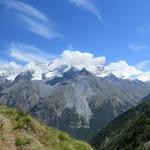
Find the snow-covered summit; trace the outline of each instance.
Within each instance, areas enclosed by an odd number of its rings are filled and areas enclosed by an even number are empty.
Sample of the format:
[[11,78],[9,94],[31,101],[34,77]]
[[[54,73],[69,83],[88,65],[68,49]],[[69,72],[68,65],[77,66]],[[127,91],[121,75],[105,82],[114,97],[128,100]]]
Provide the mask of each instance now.
[[8,80],[12,80],[12,81],[20,74],[24,72],[31,72],[32,74],[32,80],[40,80],[44,78],[42,77],[48,78],[52,78],[56,76],[60,76],[66,71],[70,68],[66,65],[62,65],[55,68],[53,67],[51,63],[44,62],[40,62],[36,61],[34,62],[30,62],[25,65],[18,65],[14,62],[9,63],[5,64],[1,64],[0,67],[0,77],[4,77],[8,79]]
[[[11,80],[13,81],[17,76],[23,72],[31,72],[32,74],[32,80],[33,80],[52,79],[56,77],[62,77],[65,72],[66,72],[73,67],[81,71],[84,68],[88,71],[94,74],[99,77],[110,77],[108,76],[113,75],[117,78],[133,80],[131,77],[124,74],[125,76],[121,73],[121,69],[119,72],[114,69],[115,70],[108,69],[108,67],[97,66],[94,70],[97,70],[93,72],[88,68],[87,67],[75,66],[68,64],[65,62],[58,63],[57,60],[55,60],[51,62],[47,62],[33,61],[28,63],[24,65],[19,65],[14,62],[0,64],[0,77],[3,77],[9,80]],[[143,74],[139,72],[139,77],[136,78],[138,79],[145,82],[150,80],[149,76],[149,73],[145,74]],[[131,72],[133,70],[134,72],[133,68],[131,68]]]

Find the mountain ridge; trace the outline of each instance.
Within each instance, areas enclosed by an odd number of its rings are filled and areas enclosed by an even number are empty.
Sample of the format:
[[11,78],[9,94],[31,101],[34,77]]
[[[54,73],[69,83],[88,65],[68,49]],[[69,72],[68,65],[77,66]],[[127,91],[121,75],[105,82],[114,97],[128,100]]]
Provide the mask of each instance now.
[[[8,79],[9,80],[13,81],[18,75],[24,72],[32,72],[32,80],[53,79],[51,78],[60,77],[61,77],[63,73],[64,73],[71,69],[72,68],[76,68],[76,69],[81,71],[81,70],[85,69],[89,71],[88,69],[84,67],[80,68],[72,66],[73,65],[61,64],[57,65],[56,66],[55,61],[50,63],[46,62],[34,61],[28,63],[23,66],[15,66],[15,63],[13,62],[10,63],[9,66],[2,68],[2,70],[0,72],[0,77],[4,77]],[[112,72],[108,72],[103,69],[101,68],[103,67],[97,67],[97,71],[96,73],[92,73],[99,77],[104,77],[111,76],[109,75],[114,73]],[[125,79],[130,79],[131,81],[131,78],[126,78],[122,76],[120,76],[120,78]]]

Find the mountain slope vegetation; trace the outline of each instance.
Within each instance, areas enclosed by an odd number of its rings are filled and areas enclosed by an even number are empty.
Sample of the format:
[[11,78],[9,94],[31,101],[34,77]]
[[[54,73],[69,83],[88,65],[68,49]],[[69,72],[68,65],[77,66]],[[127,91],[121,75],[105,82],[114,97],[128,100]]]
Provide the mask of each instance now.
[[91,142],[94,148],[98,150],[149,150],[150,148],[150,94],[145,98],[143,99],[143,103],[142,103],[136,107],[128,111],[122,115],[113,120],[106,128],[99,132],[95,138]]
[[85,142],[80,141],[72,138],[67,134],[63,132],[53,128],[48,127],[37,121],[30,116],[23,112],[15,109],[6,107],[4,106],[0,106],[0,149],[3,150],[92,150],[92,148]]

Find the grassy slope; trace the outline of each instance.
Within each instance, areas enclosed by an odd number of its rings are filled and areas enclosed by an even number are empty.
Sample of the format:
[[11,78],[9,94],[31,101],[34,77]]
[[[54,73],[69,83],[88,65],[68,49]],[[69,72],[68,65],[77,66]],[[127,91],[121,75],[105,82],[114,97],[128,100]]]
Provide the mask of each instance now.
[[128,111],[115,119],[93,139],[92,144],[96,149],[101,150],[135,150],[133,149],[140,150],[149,150],[150,148],[150,102],[150,98],[148,95],[148,97],[143,103],[136,107]]
[[50,128],[37,121],[30,116],[23,112],[15,109],[6,107],[4,106],[0,106],[0,140],[1,150],[52,150],[92,150],[92,148],[86,143],[72,138],[67,134],[63,132],[53,128]]

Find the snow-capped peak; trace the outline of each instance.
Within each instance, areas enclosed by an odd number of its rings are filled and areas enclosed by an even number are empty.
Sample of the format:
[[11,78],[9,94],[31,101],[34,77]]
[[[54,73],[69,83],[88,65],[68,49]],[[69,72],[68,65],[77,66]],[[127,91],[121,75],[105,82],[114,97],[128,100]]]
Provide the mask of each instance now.
[[[56,77],[62,77],[64,73],[71,69],[72,67],[77,69],[81,71],[84,68],[90,72],[90,71],[88,68],[83,67],[83,68],[80,68],[66,64],[67,63],[62,64],[56,63],[56,60],[55,60],[51,63],[46,62],[34,61],[30,62],[25,65],[19,65],[14,62],[0,64],[0,77],[4,77],[8,79],[13,81],[17,76],[23,72],[28,72],[28,71],[32,73],[32,80],[33,80],[52,79]],[[98,69],[97,67],[97,72],[93,73],[92,71],[92,73],[99,77],[107,77],[111,75],[111,74],[115,75],[116,78],[126,79],[133,80],[130,76],[123,76],[122,73],[116,72],[109,70],[105,67],[104,68],[100,67]],[[149,81],[149,72],[146,74],[147,73],[143,74],[141,72],[141,76],[137,79],[147,82],[145,81]]]
[[33,72],[32,77],[33,75],[32,80],[41,80],[43,75],[44,74],[48,72],[49,70],[49,64],[48,63],[36,62],[38,61],[34,62],[29,62],[27,65],[23,66],[22,71],[24,72],[28,71],[32,71]]
[[45,74],[46,78],[52,78],[56,76],[61,77],[63,73],[70,69],[70,67],[66,65],[62,65],[58,67],[52,69],[51,64],[49,67],[49,71],[46,73]]
[[43,79],[43,76],[50,79],[56,76],[62,76],[63,73],[70,69],[71,68],[66,65],[62,65],[55,68],[53,67],[51,63],[35,61],[32,61],[25,65],[18,65],[14,62],[12,62],[8,64],[6,64],[0,65],[0,77],[4,77],[8,79],[8,80],[12,80],[12,81],[20,74],[24,72],[31,72],[32,74],[32,80],[39,80]]

